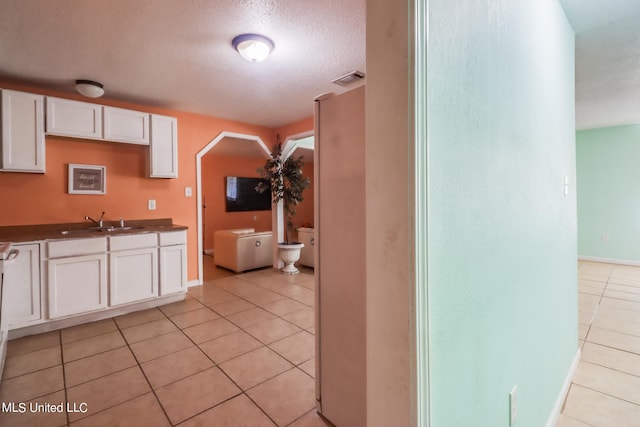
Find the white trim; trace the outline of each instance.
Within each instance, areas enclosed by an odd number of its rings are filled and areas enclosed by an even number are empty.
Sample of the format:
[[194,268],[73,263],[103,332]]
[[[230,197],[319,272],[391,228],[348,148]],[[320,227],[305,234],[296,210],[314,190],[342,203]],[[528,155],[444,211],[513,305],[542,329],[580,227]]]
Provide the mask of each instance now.
[[213,256],[214,254],[214,249],[204,249],[204,254]]
[[187,288],[195,286],[198,286],[202,284],[203,283],[200,283],[198,279],[196,279],[187,282]]
[[242,134],[234,132],[222,131],[214,139],[196,154],[196,173],[197,213],[197,240],[198,249],[197,253],[198,267],[198,285],[203,283],[203,262],[202,258],[203,250],[203,245],[202,241],[203,235],[202,226],[203,228],[202,209],[202,184],[201,161],[202,157],[206,154],[219,142],[226,137],[245,139],[253,141],[257,143],[259,147],[264,153],[267,159],[270,155],[270,150],[258,136]]
[[544,427],[554,427],[556,424],[561,413],[564,402],[566,398],[573,379],[578,366],[581,359],[581,350],[578,348],[568,372],[563,385],[558,395],[553,409]]
[[[298,146],[298,141],[306,139],[306,138],[314,136],[314,129],[306,131],[293,135],[286,137],[283,146],[283,159],[290,157]],[[307,146],[303,148],[308,148]]]
[[640,261],[636,260],[630,260],[616,259],[600,257],[584,256],[578,255],[578,260],[585,261],[600,262],[604,263],[617,264],[635,266],[640,266]]

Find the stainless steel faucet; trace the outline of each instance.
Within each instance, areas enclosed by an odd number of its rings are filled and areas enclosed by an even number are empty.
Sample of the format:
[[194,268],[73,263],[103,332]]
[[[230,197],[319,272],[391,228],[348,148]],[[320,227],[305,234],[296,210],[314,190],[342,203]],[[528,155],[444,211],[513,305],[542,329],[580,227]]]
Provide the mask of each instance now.
[[106,212],[102,211],[101,216],[98,221],[95,220],[88,216],[85,216],[85,220],[87,220],[91,221],[99,227],[103,227],[103,218]]

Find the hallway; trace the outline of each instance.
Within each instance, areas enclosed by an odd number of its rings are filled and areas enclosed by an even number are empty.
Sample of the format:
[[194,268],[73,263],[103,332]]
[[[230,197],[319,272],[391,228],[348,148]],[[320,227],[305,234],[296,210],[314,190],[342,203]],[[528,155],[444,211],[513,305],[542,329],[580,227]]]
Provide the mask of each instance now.
[[579,344],[582,351],[582,356],[557,426],[562,427],[582,427],[586,426],[607,427],[640,427],[640,267],[580,261],[578,273],[579,279]]

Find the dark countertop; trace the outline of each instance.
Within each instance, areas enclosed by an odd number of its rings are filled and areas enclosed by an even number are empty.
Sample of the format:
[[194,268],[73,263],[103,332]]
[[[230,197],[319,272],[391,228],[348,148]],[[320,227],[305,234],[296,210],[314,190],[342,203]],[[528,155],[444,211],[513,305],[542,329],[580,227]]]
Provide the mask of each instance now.
[[[51,224],[21,225],[17,226],[4,226],[0,227],[0,242],[10,242],[17,243],[21,242],[99,237],[129,234],[136,234],[187,230],[188,227],[174,224],[171,218],[166,218],[162,219],[140,220],[124,220],[125,229],[121,229],[119,221],[104,221],[104,226],[102,230],[90,229],[96,225],[90,222],[73,223]],[[104,229],[107,227],[114,227],[108,230]]]

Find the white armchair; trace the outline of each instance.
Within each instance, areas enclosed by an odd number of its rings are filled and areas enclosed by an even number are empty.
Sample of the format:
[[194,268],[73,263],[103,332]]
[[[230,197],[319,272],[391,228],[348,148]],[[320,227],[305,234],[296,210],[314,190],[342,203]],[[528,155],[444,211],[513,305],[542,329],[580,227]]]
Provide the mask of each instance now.
[[238,272],[264,267],[271,266],[273,262],[272,235],[272,231],[257,232],[252,228],[248,229],[230,230],[219,230],[214,232],[214,261],[216,265]]

